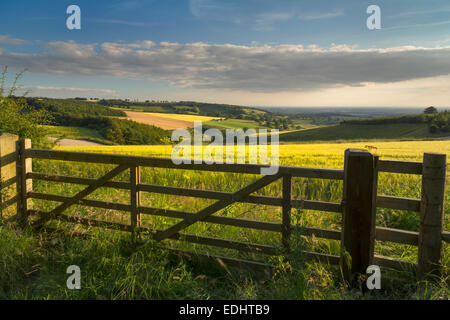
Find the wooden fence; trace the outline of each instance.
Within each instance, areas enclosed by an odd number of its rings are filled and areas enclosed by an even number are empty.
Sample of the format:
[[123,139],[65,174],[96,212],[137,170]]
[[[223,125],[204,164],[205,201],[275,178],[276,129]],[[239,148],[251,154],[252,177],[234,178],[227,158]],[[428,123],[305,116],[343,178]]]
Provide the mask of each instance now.
[[[234,193],[144,184],[140,182],[140,167],[150,167],[249,174],[260,174],[262,165],[244,164],[224,164],[220,165],[190,164],[174,165],[172,159],[32,149],[29,140],[19,140],[16,136],[4,134],[0,137],[0,162],[2,182],[2,213],[13,209],[14,215],[6,219],[38,227],[53,219],[66,222],[117,229],[131,232],[134,239],[137,233],[145,231],[158,241],[169,239],[269,255],[279,254],[279,250],[274,246],[228,240],[180,233],[182,230],[199,221],[216,224],[281,233],[283,247],[288,251],[290,233],[295,230],[304,235],[341,241],[341,252],[339,256],[304,251],[302,255],[304,259],[317,259],[328,263],[341,265],[345,277],[349,282],[359,273],[365,274],[367,266],[374,264],[391,269],[410,270],[417,268],[420,278],[440,271],[443,241],[450,242],[450,233],[443,230],[445,177],[446,171],[446,155],[424,153],[423,163],[383,160],[365,150],[348,149],[345,153],[344,170],[280,166],[277,174],[264,176]],[[341,203],[291,199],[292,177],[340,180],[344,181],[344,192]],[[52,175],[32,172],[32,159],[59,160],[117,165],[114,169],[97,179]],[[377,195],[378,172],[422,175],[422,199],[401,198],[385,195]],[[218,200],[212,204],[195,213],[141,206],[141,196],[142,192],[147,192]],[[257,204],[282,207],[282,223],[267,222],[212,215],[236,202]],[[343,218],[341,231],[291,225],[291,208],[300,205],[305,209],[341,213]],[[420,227],[418,232],[380,227],[375,227],[376,207],[420,212]],[[65,215],[64,211],[72,205],[78,205],[130,212],[131,224],[101,221],[88,218]],[[373,255],[375,240],[418,246],[418,262],[414,264],[384,256]],[[40,180],[85,185],[84,189],[72,197],[33,192],[32,180]],[[130,190],[130,204],[113,203],[85,198],[100,187]],[[152,229],[141,225],[141,215],[151,215],[181,219],[181,221],[164,230]],[[250,194],[282,178],[282,197],[255,196]],[[62,203],[50,212],[36,211],[31,207],[34,198]],[[221,257],[222,261],[229,264],[250,265],[254,267],[265,267],[261,263],[250,261]],[[111,180],[126,170],[130,171],[130,182],[121,182]],[[38,216],[30,222],[29,215]]]

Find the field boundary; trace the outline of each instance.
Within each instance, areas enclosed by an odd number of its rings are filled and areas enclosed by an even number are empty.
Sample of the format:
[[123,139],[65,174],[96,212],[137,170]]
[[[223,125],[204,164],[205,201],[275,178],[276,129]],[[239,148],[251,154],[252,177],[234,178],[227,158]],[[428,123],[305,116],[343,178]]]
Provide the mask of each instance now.
[[[329,255],[316,252],[303,252],[302,257],[307,260],[316,260],[341,266],[345,279],[352,283],[358,274],[365,274],[367,267],[372,264],[399,270],[418,270],[419,277],[423,278],[440,272],[443,241],[450,242],[450,233],[442,229],[443,222],[446,163],[446,154],[425,153],[422,162],[382,160],[366,150],[346,149],[344,169],[333,169],[280,166],[278,174],[263,176],[234,193],[144,184],[140,180],[140,168],[144,167],[237,173],[259,175],[264,165],[248,164],[225,164],[221,165],[191,164],[174,165],[171,159],[107,154],[32,149],[30,139],[19,139],[15,135],[2,134],[0,138],[0,159],[2,183],[2,217],[9,211],[9,216],[4,220],[17,222],[22,226],[31,225],[37,229],[52,220],[131,232],[133,242],[144,232],[157,241],[171,240],[182,241],[264,255],[277,255],[289,253],[290,236],[293,231],[299,232],[303,235],[341,241],[341,255]],[[281,244],[272,246],[182,233],[183,229],[199,221],[216,224],[281,233]],[[63,176],[32,171],[32,159],[58,160],[116,165],[116,167],[98,179]],[[340,203],[310,200],[293,199],[291,194],[293,177],[339,180],[343,180],[344,192]],[[422,179],[422,199],[403,198],[377,194],[379,172],[421,175]],[[142,206],[140,199],[143,192],[149,192],[217,200],[212,204],[195,213]],[[282,207],[281,223],[267,222],[213,215],[234,202],[240,202]],[[291,208],[300,206],[304,209],[341,213],[342,217],[342,231],[291,225]],[[376,207],[420,212],[420,226],[417,232],[375,226]],[[63,212],[72,205],[78,205],[124,211],[130,214],[130,225],[67,215]],[[417,264],[374,254],[375,240],[418,246]],[[70,197],[33,191],[33,180],[40,180],[85,185],[85,189]],[[130,203],[126,204],[87,199],[88,195],[102,186],[130,191]],[[141,226],[141,215],[152,215],[182,219],[164,231]],[[252,193],[278,180],[282,180],[282,197],[256,196]],[[58,206],[50,212],[35,211],[32,207],[32,199],[37,199],[60,202]],[[122,182],[111,180],[123,171],[130,171],[130,181]],[[251,264],[256,262],[234,259],[235,265]],[[230,262],[234,258],[221,257]]]

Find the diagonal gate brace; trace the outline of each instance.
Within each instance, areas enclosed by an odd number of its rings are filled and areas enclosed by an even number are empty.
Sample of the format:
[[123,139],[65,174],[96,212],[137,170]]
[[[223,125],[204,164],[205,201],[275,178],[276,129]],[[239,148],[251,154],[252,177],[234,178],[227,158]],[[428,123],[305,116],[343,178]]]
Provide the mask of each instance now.
[[41,226],[48,221],[55,217],[59,215],[65,210],[96,190],[101,187],[111,179],[115,177],[129,167],[128,165],[122,165],[124,164],[118,166],[111,171],[106,174],[95,181],[90,185],[60,205],[44,216],[38,219],[32,223],[33,227],[37,227]]
[[281,178],[281,174],[277,174],[273,175],[267,175],[257,180],[236,192],[231,194],[229,198],[218,201],[207,207],[199,211],[195,216],[187,218],[163,231],[161,231],[154,235],[154,237],[157,241],[161,241],[166,239],[176,234],[181,230],[186,228],[193,224],[206,218],[216,212],[224,208],[233,203],[241,200],[245,198],[252,193],[256,191]]

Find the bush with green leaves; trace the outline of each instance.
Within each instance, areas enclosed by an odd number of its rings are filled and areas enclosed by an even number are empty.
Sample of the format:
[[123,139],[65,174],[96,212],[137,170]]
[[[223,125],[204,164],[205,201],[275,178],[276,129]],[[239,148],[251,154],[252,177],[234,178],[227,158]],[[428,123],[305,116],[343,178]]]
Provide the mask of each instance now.
[[22,138],[30,138],[35,146],[41,146],[49,143],[45,138],[45,133],[39,125],[47,123],[48,117],[47,112],[35,110],[29,107],[24,97],[15,97],[14,94],[20,88],[17,84],[24,71],[17,74],[8,92],[5,85],[6,79],[7,68],[5,67],[2,73],[0,87],[0,132],[15,134]]

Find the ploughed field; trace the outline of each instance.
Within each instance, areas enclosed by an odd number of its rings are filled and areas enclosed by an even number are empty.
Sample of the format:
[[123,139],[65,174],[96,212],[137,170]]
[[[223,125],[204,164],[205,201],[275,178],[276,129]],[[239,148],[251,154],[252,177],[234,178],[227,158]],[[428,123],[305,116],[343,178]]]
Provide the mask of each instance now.
[[239,119],[229,119],[217,117],[204,116],[191,114],[156,113],[141,112],[135,111],[124,111],[127,115],[128,119],[136,122],[156,126],[168,130],[194,128],[194,121],[202,122],[202,124],[206,126],[218,128],[223,130],[228,129],[266,128],[263,126],[259,125],[256,121]]
[[190,115],[178,114],[151,113],[129,111],[125,111],[128,119],[141,123],[156,126],[166,130],[182,129],[194,127],[194,121],[209,121],[217,118],[211,117]]

